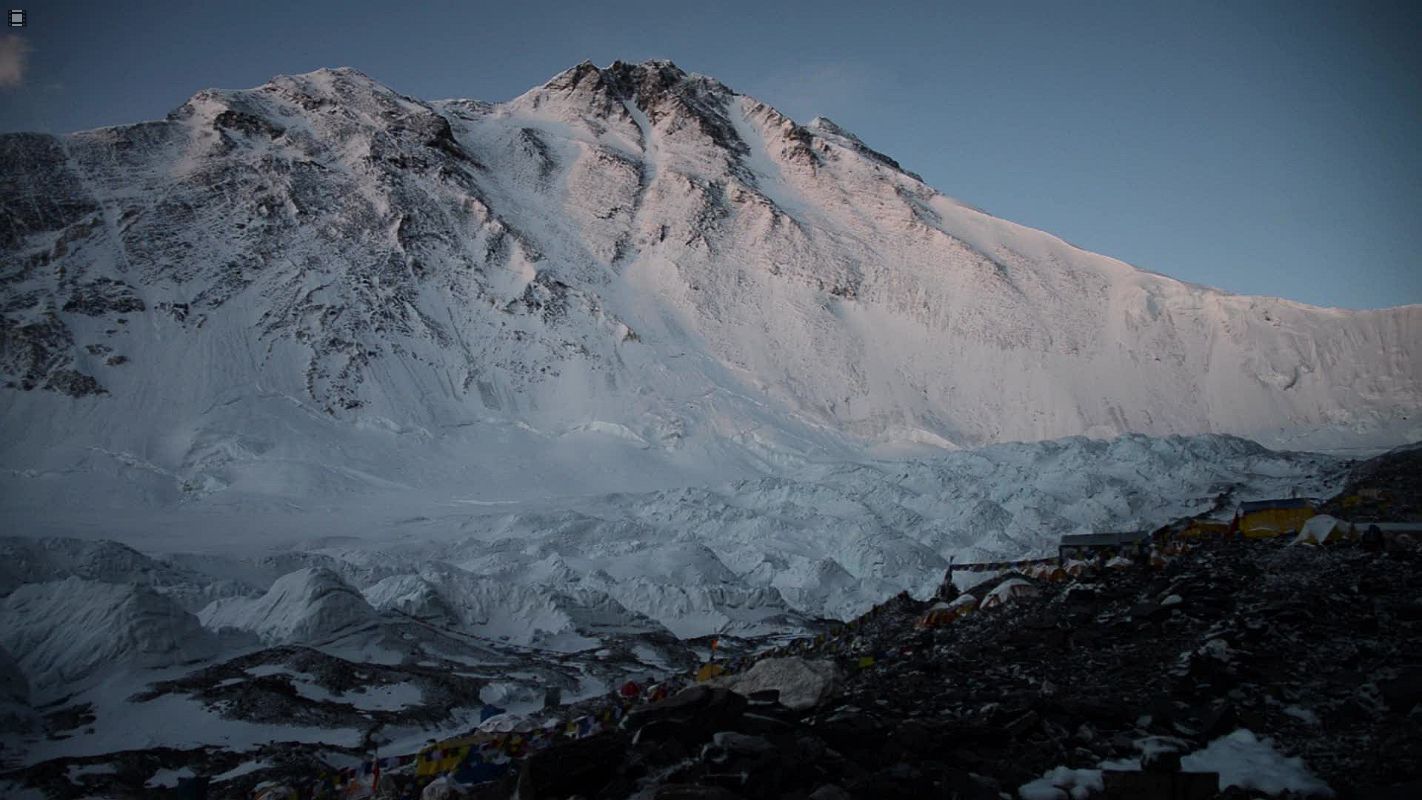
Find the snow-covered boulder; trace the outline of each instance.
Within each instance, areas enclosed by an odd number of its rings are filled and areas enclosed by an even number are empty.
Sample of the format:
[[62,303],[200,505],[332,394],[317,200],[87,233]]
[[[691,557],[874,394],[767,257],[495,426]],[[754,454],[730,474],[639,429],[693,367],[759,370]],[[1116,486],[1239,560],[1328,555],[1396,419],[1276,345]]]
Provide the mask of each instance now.
[[1289,791],[1304,797],[1331,797],[1335,793],[1328,785],[1312,773],[1301,757],[1287,756],[1277,750],[1272,739],[1257,736],[1249,729],[1240,729],[1212,741],[1203,749],[1184,756],[1181,760],[1181,768],[1186,771],[1218,772],[1220,789],[1232,787],[1273,795]]
[[199,617],[203,626],[212,631],[240,630],[252,633],[268,644],[315,643],[350,632],[377,621],[377,613],[360,593],[346,583],[333,571],[323,568],[306,568],[279,577],[264,595],[254,598],[232,598],[215,601],[200,612]]
[[446,776],[441,775],[426,785],[421,794],[421,800],[458,800],[463,796],[455,784]]
[[0,601],[0,644],[13,655],[31,684],[37,688],[76,681],[112,664],[123,663],[157,666],[201,660],[216,654],[216,643],[195,617],[169,598],[143,585],[106,583],[70,577],[60,581],[25,584]]
[[722,679],[718,683],[742,695],[773,689],[779,691],[779,702],[788,708],[799,710],[811,708],[826,700],[838,687],[840,678],[838,669],[832,661],[791,657],[762,659],[747,672]]

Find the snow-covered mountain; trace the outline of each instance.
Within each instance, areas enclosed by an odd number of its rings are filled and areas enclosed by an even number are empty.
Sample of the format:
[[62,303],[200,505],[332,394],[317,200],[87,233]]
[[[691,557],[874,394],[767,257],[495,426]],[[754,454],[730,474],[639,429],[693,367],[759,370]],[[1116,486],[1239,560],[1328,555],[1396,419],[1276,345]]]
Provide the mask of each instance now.
[[1422,306],[1352,312],[1230,294],[1154,275],[952,201],[827,119],[799,125],[761,102],[666,62],[575,67],[510,102],[416,101],[347,68],[279,78],[250,91],[202,91],[163,120],[67,135],[0,135],[0,404],[4,505],[39,513],[75,506],[111,512],[197,501],[209,506],[276,511],[320,497],[426,490],[483,500],[685,485],[832,460],[1082,434],[1232,432],[1277,445],[1346,447],[1422,437]]

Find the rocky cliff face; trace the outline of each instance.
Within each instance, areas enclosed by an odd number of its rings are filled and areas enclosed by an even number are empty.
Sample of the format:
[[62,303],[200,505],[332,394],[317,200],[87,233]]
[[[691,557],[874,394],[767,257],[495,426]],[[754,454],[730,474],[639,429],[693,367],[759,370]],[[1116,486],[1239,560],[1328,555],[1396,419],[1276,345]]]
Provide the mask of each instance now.
[[[71,134],[0,136],[0,406],[16,432],[2,448],[10,477],[90,471],[160,499],[253,484],[232,465],[305,463],[299,483],[477,484],[499,494],[539,473],[572,490],[676,482],[779,465],[787,459],[1081,434],[1231,432],[1274,443],[1335,446],[1421,435],[1422,307],[1351,313],[1223,293],[1150,274],[955,203],[827,119],[801,126],[760,102],[666,62],[575,67],[509,103],[412,100],[345,68],[279,78],[249,91],[202,91],[161,121]],[[608,472],[602,483],[586,477],[589,462]],[[344,450],[338,469],[318,451]]]

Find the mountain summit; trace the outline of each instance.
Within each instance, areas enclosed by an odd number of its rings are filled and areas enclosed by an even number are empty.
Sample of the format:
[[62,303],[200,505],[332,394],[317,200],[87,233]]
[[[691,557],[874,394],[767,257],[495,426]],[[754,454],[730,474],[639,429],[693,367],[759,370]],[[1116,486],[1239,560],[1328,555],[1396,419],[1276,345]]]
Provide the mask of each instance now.
[[412,486],[455,486],[484,498],[673,484],[815,460],[1086,434],[1230,432],[1278,445],[1343,447],[1422,437],[1422,306],[1352,312],[1230,294],[1161,277],[951,201],[841,127],[821,117],[805,126],[715,80],[655,61],[600,68],[586,61],[507,103],[413,100],[347,68],[280,77],[248,91],[201,91],[163,120],[60,136],[0,135],[0,386],[6,495],[44,500],[69,475],[162,502],[246,492],[265,498]]

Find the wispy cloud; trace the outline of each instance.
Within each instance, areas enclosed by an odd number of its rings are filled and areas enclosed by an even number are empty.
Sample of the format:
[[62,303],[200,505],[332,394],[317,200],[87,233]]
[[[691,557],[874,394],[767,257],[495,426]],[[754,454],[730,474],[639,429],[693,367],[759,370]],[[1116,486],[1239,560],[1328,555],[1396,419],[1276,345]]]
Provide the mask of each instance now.
[[883,76],[870,65],[852,62],[809,64],[792,70],[769,74],[752,84],[749,93],[769,103],[802,123],[817,115],[831,116],[854,112],[870,102],[883,81]]
[[0,88],[10,89],[22,86],[24,81],[30,47],[27,41],[19,36],[14,34],[0,37]]

